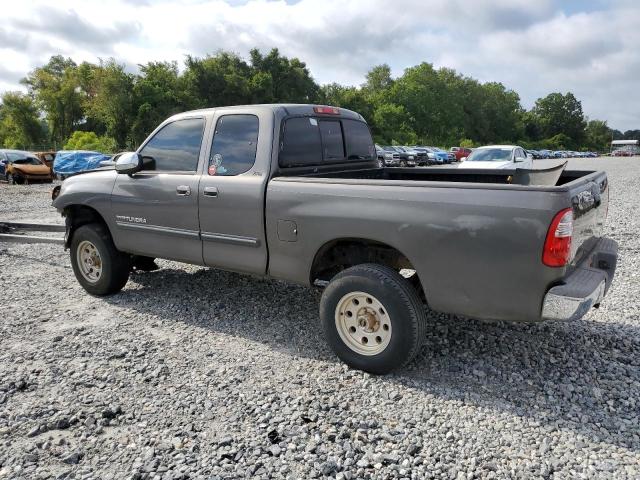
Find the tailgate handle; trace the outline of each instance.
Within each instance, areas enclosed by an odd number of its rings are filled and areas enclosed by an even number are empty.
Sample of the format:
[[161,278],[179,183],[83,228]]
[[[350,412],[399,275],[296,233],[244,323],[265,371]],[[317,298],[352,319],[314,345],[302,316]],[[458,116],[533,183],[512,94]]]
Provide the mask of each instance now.
[[205,196],[212,197],[217,197],[218,195],[218,191],[217,187],[205,187],[203,191],[203,195]]

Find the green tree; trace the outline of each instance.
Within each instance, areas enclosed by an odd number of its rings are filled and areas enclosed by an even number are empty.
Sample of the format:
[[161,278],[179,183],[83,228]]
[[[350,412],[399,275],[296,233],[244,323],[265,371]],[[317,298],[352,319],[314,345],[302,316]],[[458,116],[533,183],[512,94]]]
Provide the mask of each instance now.
[[106,134],[115,140],[118,146],[122,148],[126,146],[134,120],[133,107],[133,75],[124,71],[124,66],[119,64],[114,59],[110,59],[105,62],[101,61],[99,66],[93,68],[89,75],[89,88],[90,94],[86,96],[84,104],[86,115],[104,125]]
[[260,86],[259,92],[264,96],[256,101],[274,103],[314,103],[318,97],[319,87],[311,76],[306,64],[297,58],[290,59],[281,55],[276,47],[266,55],[262,55],[260,51],[254,48],[250,52],[250,60],[252,76],[252,84]]
[[366,74],[366,82],[362,87],[371,92],[382,92],[388,90],[393,85],[394,81],[391,75],[391,70],[388,64],[383,64],[374,67]]
[[388,144],[413,144],[417,142],[417,137],[416,133],[410,126],[411,120],[407,112],[403,106],[395,104],[381,104],[375,110],[373,116],[374,123],[378,126],[378,130],[374,136],[379,143]]
[[550,94],[543,98],[538,99],[535,104],[531,112],[538,117],[543,134],[546,139],[561,134],[566,135],[569,139],[565,148],[577,148],[584,138],[586,123],[582,109],[581,102],[570,92],[563,94],[555,92]]
[[184,79],[179,74],[176,62],[152,62],[140,66],[140,74],[134,79],[133,94],[133,113],[134,117],[130,135],[135,146],[139,145],[151,132],[158,124],[171,115],[188,109],[190,101],[185,91]]
[[32,148],[43,141],[45,132],[39,118],[37,108],[32,98],[20,92],[6,92],[1,96],[0,121],[0,145],[9,148]]
[[603,151],[608,150],[611,141],[612,133],[611,129],[608,126],[606,121],[596,120],[592,120],[587,123],[585,134],[585,145],[589,150]]
[[89,131],[75,131],[68,139],[63,148],[66,150],[87,150],[98,151],[104,153],[115,153],[117,150],[117,142],[112,138],[105,136],[98,136],[95,132]]
[[44,113],[52,140],[61,143],[83,122],[84,115],[82,104],[84,96],[77,73],[77,66],[73,60],[58,55],[52,57],[46,65],[37,68],[27,75],[23,82],[27,86],[30,93],[35,99],[38,106]]

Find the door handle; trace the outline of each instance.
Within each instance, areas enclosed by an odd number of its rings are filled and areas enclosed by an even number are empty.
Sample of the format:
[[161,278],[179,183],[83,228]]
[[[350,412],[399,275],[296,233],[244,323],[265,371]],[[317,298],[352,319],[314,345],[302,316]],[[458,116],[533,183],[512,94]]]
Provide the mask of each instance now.
[[191,190],[189,186],[184,185],[180,185],[176,187],[176,191],[177,195],[182,196],[188,196],[191,194]]
[[203,191],[203,195],[205,196],[212,197],[217,197],[218,195],[218,191],[217,187],[205,187]]

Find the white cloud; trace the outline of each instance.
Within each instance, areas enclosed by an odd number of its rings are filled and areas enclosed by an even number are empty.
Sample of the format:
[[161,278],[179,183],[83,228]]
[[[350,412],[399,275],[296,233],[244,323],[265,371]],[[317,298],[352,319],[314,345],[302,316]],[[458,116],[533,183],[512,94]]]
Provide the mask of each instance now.
[[298,57],[307,63],[317,81],[361,84],[370,66],[389,62],[395,74],[401,74],[404,68],[426,61],[449,67],[484,81],[501,81],[520,94],[526,106],[531,106],[535,99],[552,91],[572,91],[582,100],[585,112],[590,117],[608,119],[612,126],[623,129],[640,127],[640,100],[635,83],[640,67],[640,28],[640,6],[632,0],[573,2],[570,10],[558,0],[396,0],[303,0],[293,3],[266,0],[202,1],[191,0],[154,2],[150,0],[82,1],[60,0],[54,3],[39,1],[17,2],[12,10],[6,10],[0,32],[0,55],[4,62],[0,74],[0,89],[18,88],[15,71],[25,73],[55,53],[70,56],[77,61],[96,61],[98,57],[112,56],[129,66],[154,60],[183,60],[186,54],[202,55],[224,49],[244,55],[255,45],[264,51],[277,46],[285,55]]

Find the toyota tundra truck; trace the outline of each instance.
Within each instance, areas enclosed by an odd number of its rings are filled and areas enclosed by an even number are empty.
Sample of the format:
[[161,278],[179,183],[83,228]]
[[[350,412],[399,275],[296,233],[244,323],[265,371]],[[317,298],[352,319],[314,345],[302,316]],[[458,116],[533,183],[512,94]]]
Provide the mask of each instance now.
[[126,285],[131,269],[153,269],[158,258],[289,281],[322,289],[318,312],[326,339],[339,358],[354,368],[381,374],[408,363],[419,351],[429,328],[425,309],[474,318],[522,322],[576,320],[601,303],[611,285],[616,267],[617,243],[601,235],[610,197],[606,172],[564,170],[551,185],[537,185],[517,181],[517,171],[395,168],[380,167],[368,125],[360,114],[337,107],[281,104],[211,108],[178,114],[164,121],[136,151],[117,155],[114,166],[69,178],[53,191],[53,204],[66,220],[65,242],[76,278],[90,295],[113,295]]

